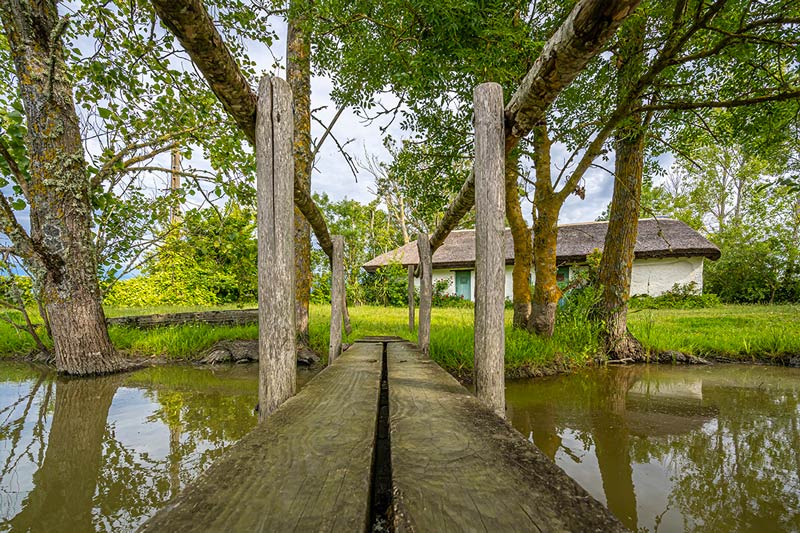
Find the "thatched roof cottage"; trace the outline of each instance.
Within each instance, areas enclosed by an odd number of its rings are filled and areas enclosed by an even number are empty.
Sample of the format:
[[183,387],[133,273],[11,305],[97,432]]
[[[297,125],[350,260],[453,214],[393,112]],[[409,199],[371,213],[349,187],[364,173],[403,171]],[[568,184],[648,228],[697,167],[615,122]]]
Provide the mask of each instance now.
[[[631,295],[646,294],[656,296],[670,289],[676,284],[695,283],[702,288],[704,259],[717,260],[720,256],[720,250],[704,237],[681,221],[670,219],[649,219],[640,219],[632,275]],[[451,233],[440,248],[433,255],[433,281],[444,279],[450,282],[450,292],[474,300],[475,235],[473,230],[459,230]],[[607,221],[559,225],[557,259],[559,280],[566,280],[586,264],[587,256],[597,249],[602,250],[608,225]],[[363,266],[369,272],[394,262],[404,265],[417,264],[419,260],[416,240],[401,247],[376,257]],[[506,297],[512,298],[512,267],[514,259],[513,244],[510,230],[506,230],[505,243],[506,255]]]

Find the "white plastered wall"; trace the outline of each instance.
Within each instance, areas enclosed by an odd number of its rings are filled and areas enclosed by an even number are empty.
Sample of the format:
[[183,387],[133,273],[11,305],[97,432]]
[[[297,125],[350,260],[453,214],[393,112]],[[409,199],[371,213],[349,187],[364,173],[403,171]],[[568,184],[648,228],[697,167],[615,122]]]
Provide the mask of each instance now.
[[[632,272],[631,295],[649,294],[651,296],[657,296],[671,289],[676,283],[683,285],[693,282],[697,283],[698,290],[702,290],[703,278],[703,257],[672,257],[655,259],[638,259],[634,261]],[[455,294],[455,269],[434,269],[432,275],[434,285],[439,280],[448,280],[447,294]],[[510,300],[513,296],[513,266],[507,265],[505,269],[505,297]],[[474,301],[475,285],[475,272],[471,269],[471,300]],[[570,278],[575,270],[583,269],[586,266],[571,266]],[[415,278],[415,286],[419,289],[419,279]]]
[[[455,270],[468,270],[466,269],[434,269],[432,273],[432,279],[434,286],[438,280],[447,280],[448,286],[446,293],[451,294],[455,294]],[[505,271],[505,297],[511,300],[513,293],[513,280],[512,278],[513,266],[506,266]],[[475,271],[470,269],[471,279],[471,295],[470,299],[474,302],[475,294]],[[419,279],[415,277],[415,287],[419,289]]]
[[669,257],[671,258],[648,259],[634,260],[631,283],[631,295],[647,294],[651,296],[658,296],[671,289],[676,284],[685,285],[692,282],[696,283],[698,291],[702,291],[703,281],[703,257]]

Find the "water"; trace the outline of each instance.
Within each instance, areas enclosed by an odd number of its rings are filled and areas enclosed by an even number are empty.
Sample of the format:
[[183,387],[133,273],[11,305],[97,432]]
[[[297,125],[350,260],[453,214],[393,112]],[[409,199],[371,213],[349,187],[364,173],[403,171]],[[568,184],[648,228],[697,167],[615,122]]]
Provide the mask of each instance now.
[[531,435],[536,445],[633,530],[666,532],[679,531],[721,532],[736,531],[800,531],[800,369],[739,365],[722,365],[710,367],[652,367],[638,366],[589,371],[567,376],[511,382],[507,386],[508,417],[515,427],[527,436]]
[[[507,383],[508,418],[525,436],[531,434],[535,444],[633,529],[656,531],[800,531],[800,369],[734,365],[707,367],[632,367],[589,371],[568,376]],[[82,532],[134,530],[256,424],[257,365],[205,368],[183,366],[151,368],[124,375],[80,380],[57,379],[51,373],[26,365],[0,362],[0,531]],[[311,374],[300,372],[299,383],[305,382]]]
[[[0,363],[0,531],[82,532],[101,531],[129,531],[135,529],[255,425],[257,418],[253,411],[257,398],[257,365],[241,365],[208,369],[184,366],[150,368],[123,375],[78,380],[57,378],[45,370],[22,364]],[[300,371],[298,381],[304,384],[310,374]]]

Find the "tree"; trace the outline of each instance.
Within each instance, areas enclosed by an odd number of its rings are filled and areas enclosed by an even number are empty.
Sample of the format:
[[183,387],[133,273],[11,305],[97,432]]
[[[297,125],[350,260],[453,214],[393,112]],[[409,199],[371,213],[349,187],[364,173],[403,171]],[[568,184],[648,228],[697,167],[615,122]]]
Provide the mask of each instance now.
[[[638,360],[644,358],[644,351],[641,345],[627,330],[627,300],[629,296],[635,245],[637,240],[645,150],[645,132],[652,115],[635,112],[616,129],[614,146],[615,152],[614,188],[609,214],[609,222],[598,275],[603,294],[600,304],[600,315],[603,326],[604,351],[614,358]],[[621,31],[617,74],[616,78],[618,98],[624,99],[632,81],[639,77],[644,63],[644,46],[647,18],[641,11],[629,19]],[[641,98],[635,104],[641,106]]]
[[[313,163],[311,136],[311,16],[311,2],[303,0],[290,0],[289,5],[287,38],[286,77],[292,90],[294,117],[294,158],[295,182],[309,194],[311,190],[311,175]],[[308,344],[309,310],[309,302],[312,277],[310,225],[299,209],[295,208],[295,275],[296,289],[295,293],[296,307],[295,315],[298,337],[301,342]]]
[[65,373],[80,374],[111,372],[119,369],[121,365],[108,336],[101,301],[92,241],[90,184],[70,82],[65,62],[65,54],[62,38],[68,20],[59,17],[55,2],[13,2],[5,0],[0,5],[0,16],[18,79],[18,87],[27,120],[27,153],[29,160],[28,175],[16,174],[16,184],[29,200],[31,224],[30,233],[21,225],[5,195],[0,195],[0,219],[2,230],[43,281],[43,297],[53,336],[57,368]]
[[[67,16],[59,17],[55,3],[8,2],[2,4],[4,38],[0,40],[0,57],[15,65],[15,72],[4,70],[0,76],[0,191],[1,231],[11,241],[11,252],[33,277],[35,294],[43,302],[41,315],[53,336],[57,367],[64,372],[81,374],[108,371],[119,366],[105,332],[105,322],[100,305],[101,290],[109,288],[119,277],[136,267],[148,248],[162,239],[173,229],[165,223],[170,208],[185,194],[195,193],[207,198],[222,193],[247,196],[246,176],[253,161],[231,129],[216,100],[189,70],[182,69],[171,35],[155,32],[153,11],[127,2],[85,3],[69,7]],[[171,169],[159,163],[159,156],[179,148],[187,156],[200,147],[214,170],[182,169],[185,187],[169,196],[156,191],[159,174],[169,174]],[[240,32],[244,37],[252,27],[243,23]],[[51,37],[41,34],[47,27],[55,32]],[[29,214],[30,232],[22,221]],[[98,287],[97,276],[103,278],[103,287]]]
[[[373,257],[391,250],[401,243],[401,232],[398,226],[386,212],[379,208],[379,199],[365,205],[347,198],[337,202],[333,201],[325,194],[314,194],[314,200],[319,206],[334,233],[345,237],[345,252],[344,257],[346,292],[349,301],[358,304],[368,303],[368,286],[362,266]],[[330,302],[330,265],[325,254],[315,249],[312,255],[315,278],[312,298],[316,302]],[[404,289],[403,296],[407,294]]]
[[[317,56],[322,69],[336,80],[337,89],[334,96],[360,107],[367,115],[374,105],[374,96],[389,87],[400,98],[397,107],[377,111],[377,115],[397,116],[403,104],[411,109],[402,125],[415,129],[434,151],[454,160],[470,149],[470,103],[472,87],[483,81],[496,81],[505,87],[508,98],[506,109],[506,150],[509,155],[528,134],[562,90],[569,85],[612,35],[621,21],[634,9],[638,2],[606,2],[582,1],[572,9],[560,3],[542,5],[525,2],[492,2],[484,4],[425,4],[417,6],[390,2],[368,9],[356,3],[329,2],[325,18],[336,31],[319,32],[329,36],[328,43],[322,41]],[[510,179],[507,192],[507,217],[512,226],[515,250],[515,324],[522,324],[530,296],[528,287],[529,273],[529,236],[519,205],[519,187]],[[474,204],[474,179],[469,177],[444,215],[432,237],[434,252]]]
[[800,295],[797,290],[800,279],[797,267],[800,225],[800,212],[798,208],[798,193],[788,186],[780,183],[787,159],[779,156],[780,151],[770,150],[773,160],[765,161],[760,153],[739,144],[743,139],[740,132],[725,132],[730,113],[718,113],[717,121],[705,123],[711,126],[713,134],[694,131],[691,140],[693,147],[686,147],[678,158],[668,181],[658,188],[664,196],[662,211],[666,214],[680,219],[699,230],[721,248],[721,260],[705,265],[704,290],[717,294],[726,302],[769,303],[775,301],[796,301]]
[[[551,238],[534,237],[534,257],[541,252],[549,255],[543,265],[537,265],[532,320],[535,331],[548,335],[552,332],[555,305],[559,294],[555,285],[555,219],[565,196],[575,189],[594,160],[608,150],[606,143],[617,130],[632,143],[624,149],[643,150],[636,146],[636,138],[618,129],[631,119],[653,132],[649,124],[668,123],[668,119],[705,109],[737,107],[791,100],[800,96],[797,72],[775,73],[769,57],[793,46],[797,39],[794,27],[796,5],[752,6],[747,3],[720,0],[710,4],[677,1],[674,5],[644,4],[643,9],[648,21],[642,49],[654,51],[646,56],[637,76],[624,80],[625,93],[609,90],[608,75],[613,65],[589,70],[561,96],[555,107],[559,112],[551,117],[559,126],[559,135],[568,134],[573,151],[557,180],[565,179],[565,186],[559,191],[546,191],[533,201],[538,215],[544,209],[548,219],[540,229],[554,233]],[[587,129],[576,127],[587,119],[586,114],[570,112],[592,88],[594,93],[601,94],[605,87],[606,97],[596,100],[600,113],[589,113],[597,127]],[[630,272],[626,257],[633,257],[632,247],[636,239],[626,238],[607,264],[614,260],[616,266],[605,271]],[[611,299],[611,293],[624,294],[625,277],[611,276],[605,281],[617,287],[607,293],[610,299],[607,308],[621,309],[618,296]],[[535,151],[550,149],[546,125],[540,129],[542,139]],[[624,225],[634,225],[639,209],[626,209],[628,216]],[[638,167],[641,156],[632,153],[628,173]],[[608,231],[607,239],[619,239],[619,232]],[[700,88],[713,97],[700,97]],[[641,181],[641,170],[636,169],[637,181]],[[703,86],[705,80],[712,80],[713,86]],[[637,203],[639,193],[636,189],[633,200]],[[613,59],[600,57],[598,63]]]

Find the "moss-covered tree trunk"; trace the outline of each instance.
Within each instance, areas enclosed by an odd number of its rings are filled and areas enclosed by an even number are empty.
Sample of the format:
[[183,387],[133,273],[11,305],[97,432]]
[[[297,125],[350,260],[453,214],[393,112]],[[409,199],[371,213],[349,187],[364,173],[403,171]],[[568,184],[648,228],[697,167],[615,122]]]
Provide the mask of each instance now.
[[[599,272],[599,279],[602,289],[602,299],[599,305],[601,317],[604,325],[603,344],[606,354],[613,359],[644,359],[643,347],[629,332],[627,326],[627,304],[629,296],[635,248],[638,232],[645,143],[645,120],[641,113],[633,113],[615,132],[615,178],[608,227]],[[638,13],[630,18],[621,30],[617,80],[619,97],[624,99],[631,82],[639,77],[643,62],[643,47],[646,18]]]
[[[294,154],[295,184],[310,193],[311,172],[313,167],[310,130],[311,112],[310,104],[311,90],[310,81],[311,77],[310,64],[311,42],[309,22],[311,4],[310,0],[292,0],[290,5],[287,41],[287,80],[292,88],[294,111]],[[296,324],[298,339],[304,343],[308,342],[310,288],[312,280],[311,265],[311,226],[299,209],[295,207],[295,242]]]
[[545,123],[533,128],[534,158],[536,175],[534,201],[533,243],[534,289],[528,327],[530,331],[542,336],[551,337],[554,331],[557,304],[561,294],[557,284],[556,252],[558,231],[558,216],[563,200],[562,196],[554,191],[551,178],[550,165],[550,156],[551,144]]
[[54,0],[0,1],[0,15],[5,35],[9,43],[27,120],[27,141],[30,181],[28,185],[31,228],[29,236],[20,228],[2,228],[43,278],[43,297],[52,332],[57,369],[62,372],[80,375],[110,372],[120,367],[108,335],[96,273],[97,269],[91,229],[92,217],[90,186],[70,82],[67,75],[61,36],[67,21],[59,18]]
[[518,153],[514,151],[506,157],[505,181],[506,205],[506,217],[511,229],[514,251],[514,263],[512,275],[513,287],[513,327],[520,329],[527,328],[531,307],[531,300],[530,279],[532,260],[532,251],[531,232],[523,216],[520,201],[518,186]]

